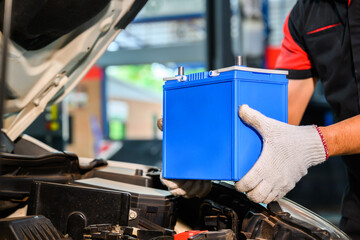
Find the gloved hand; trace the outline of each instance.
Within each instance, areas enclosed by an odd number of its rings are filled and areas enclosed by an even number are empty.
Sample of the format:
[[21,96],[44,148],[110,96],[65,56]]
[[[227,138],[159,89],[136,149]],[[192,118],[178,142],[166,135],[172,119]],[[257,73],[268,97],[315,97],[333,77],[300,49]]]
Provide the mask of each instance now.
[[163,131],[163,118],[159,118],[157,121],[157,126],[159,130]]
[[[169,179],[165,179],[161,177],[162,178],[160,178],[163,184],[167,186],[170,192],[171,193],[175,196],[183,196],[186,198],[198,197],[200,198],[205,196],[210,192],[212,185],[211,181],[203,180],[181,180]],[[162,132],[163,128],[163,118],[161,118],[157,120],[157,125],[158,127]]]
[[211,190],[212,185],[211,181],[205,180],[184,180],[166,179],[160,178],[163,184],[167,186],[171,194],[175,196],[183,196],[186,198],[190,198],[197,197],[201,198],[207,195]]
[[243,121],[252,126],[260,133],[263,139],[263,148],[259,158],[247,174],[239,181],[235,185],[236,189],[241,192],[246,192],[248,198],[255,202],[269,203],[282,197],[291,190],[302,177],[307,174],[307,169],[312,166],[322,163],[327,159],[326,145],[319,133],[320,133],[316,126],[297,126],[291,125],[266,117],[259,112],[246,105],[241,105],[239,111],[239,115]]

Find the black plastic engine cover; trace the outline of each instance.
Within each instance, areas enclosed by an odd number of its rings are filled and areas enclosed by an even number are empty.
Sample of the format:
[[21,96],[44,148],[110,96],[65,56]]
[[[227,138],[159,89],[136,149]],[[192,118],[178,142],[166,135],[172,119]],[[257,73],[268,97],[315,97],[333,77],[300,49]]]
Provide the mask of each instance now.
[[0,172],[0,180],[1,184],[0,195],[1,199],[22,199],[29,196],[31,185],[34,180],[39,181],[62,183],[69,183],[76,179],[80,179],[87,173],[97,166],[102,166],[107,165],[107,162],[101,159],[94,159],[89,165],[85,166],[80,165],[78,157],[76,154],[68,152],[55,152],[39,155],[32,155],[14,154],[0,153],[0,163],[1,167]]
[[29,200],[28,215],[43,215],[50,219],[54,226],[64,234],[68,234],[74,239],[82,239],[83,229],[87,226],[92,224],[107,223],[114,225],[124,226],[128,225],[128,220],[130,200],[130,194],[128,193],[112,190],[98,189],[86,187],[62,184],[39,182],[34,182]]
[[75,183],[86,186],[97,187],[101,189],[111,189],[119,191],[127,192],[131,194],[130,201],[130,207],[132,210],[137,212],[138,217],[133,221],[129,221],[129,226],[136,227],[139,223],[139,216],[164,228],[173,229],[175,225],[176,221],[176,197],[171,196],[170,192],[165,191],[158,189],[130,184],[124,182],[120,182],[114,181],[98,178],[90,178],[86,179],[76,180]]
[[66,239],[63,234],[58,231],[48,219],[43,216],[28,216],[26,217],[13,218],[3,219],[0,220],[0,239],[15,240],[20,240],[35,239],[40,240],[57,239]]

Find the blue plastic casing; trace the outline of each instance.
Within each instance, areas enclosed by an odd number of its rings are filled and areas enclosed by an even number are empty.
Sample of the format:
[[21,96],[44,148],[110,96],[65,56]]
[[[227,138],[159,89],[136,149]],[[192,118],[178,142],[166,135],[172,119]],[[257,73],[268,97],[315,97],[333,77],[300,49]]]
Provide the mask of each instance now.
[[262,140],[260,135],[253,129],[243,123],[238,114],[239,106],[245,103],[267,116],[287,123],[287,87],[288,81],[284,72],[249,68],[238,66],[237,70],[232,70],[218,73],[210,76],[214,72],[207,72],[185,75],[186,81],[171,80],[165,82],[163,94],[163,177],[171,179],[233,180],[238,181],[249,171],[260,155],[262,148]]

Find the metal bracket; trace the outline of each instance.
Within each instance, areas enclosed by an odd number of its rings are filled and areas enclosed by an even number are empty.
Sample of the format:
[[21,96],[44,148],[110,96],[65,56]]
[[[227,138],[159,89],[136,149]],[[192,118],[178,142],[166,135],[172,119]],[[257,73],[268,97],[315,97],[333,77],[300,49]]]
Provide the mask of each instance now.
[[129,215],[129,220],[132,220],[136,219],[138,215],[137,212],[131,209],[130,208]]
[[171,77],[163,78],[163,81],[167,81],[176,80],[180,82],[186,81],[187,80],[187,76],[185,75],[181,75],[179,76]]
[[[213,70],[209,71],[209,76],[211,77],[215,77],[220,75],[220,73],[224,72],[235,71],[235,70],[252,72],[261,73],[275,74],[279,74],[288,75],[288,71],[284,70],[274,70],[268,69],[254,68],[242,66],[235,65],[237,66],[226,67],[228,68],[222,68],[217,70]],[[171,77],[163,78],[164,81],[176,80],[179,82],[185,81],[187,80],[187,76],[185,75],[178,75],[174,77]]]
[[273,70],[267,69],[253,68],[241,66],[230,66],[232,67],[223,68],[216,70],[209,71],[209,75],[210,77],[214,77],[219,76],[219,74],[223,72],[227,72],[236,70],[254,72],[261,73],[278,74],[282,74],[287,75],[288,73],[288,71],[282,70]]

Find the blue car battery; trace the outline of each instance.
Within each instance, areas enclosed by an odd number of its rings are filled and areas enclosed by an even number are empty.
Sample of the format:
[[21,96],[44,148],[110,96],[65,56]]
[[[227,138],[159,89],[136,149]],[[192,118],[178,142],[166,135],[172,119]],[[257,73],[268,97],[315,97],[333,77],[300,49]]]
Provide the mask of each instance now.
[[262,146],[262,138],[257,131],[243,122],[238,115],[239,105],[246,104],[267,116],[287,123],[287,89],[288,81],[286,77],[287,71],[270,70],[251,68],[237,65],[232,67],[186,75],[180,72],[177,76],[164,79],[165,83],[163,87],[163,177],[170,179],[228,180],[238,181],[249,171],[261,154]]

